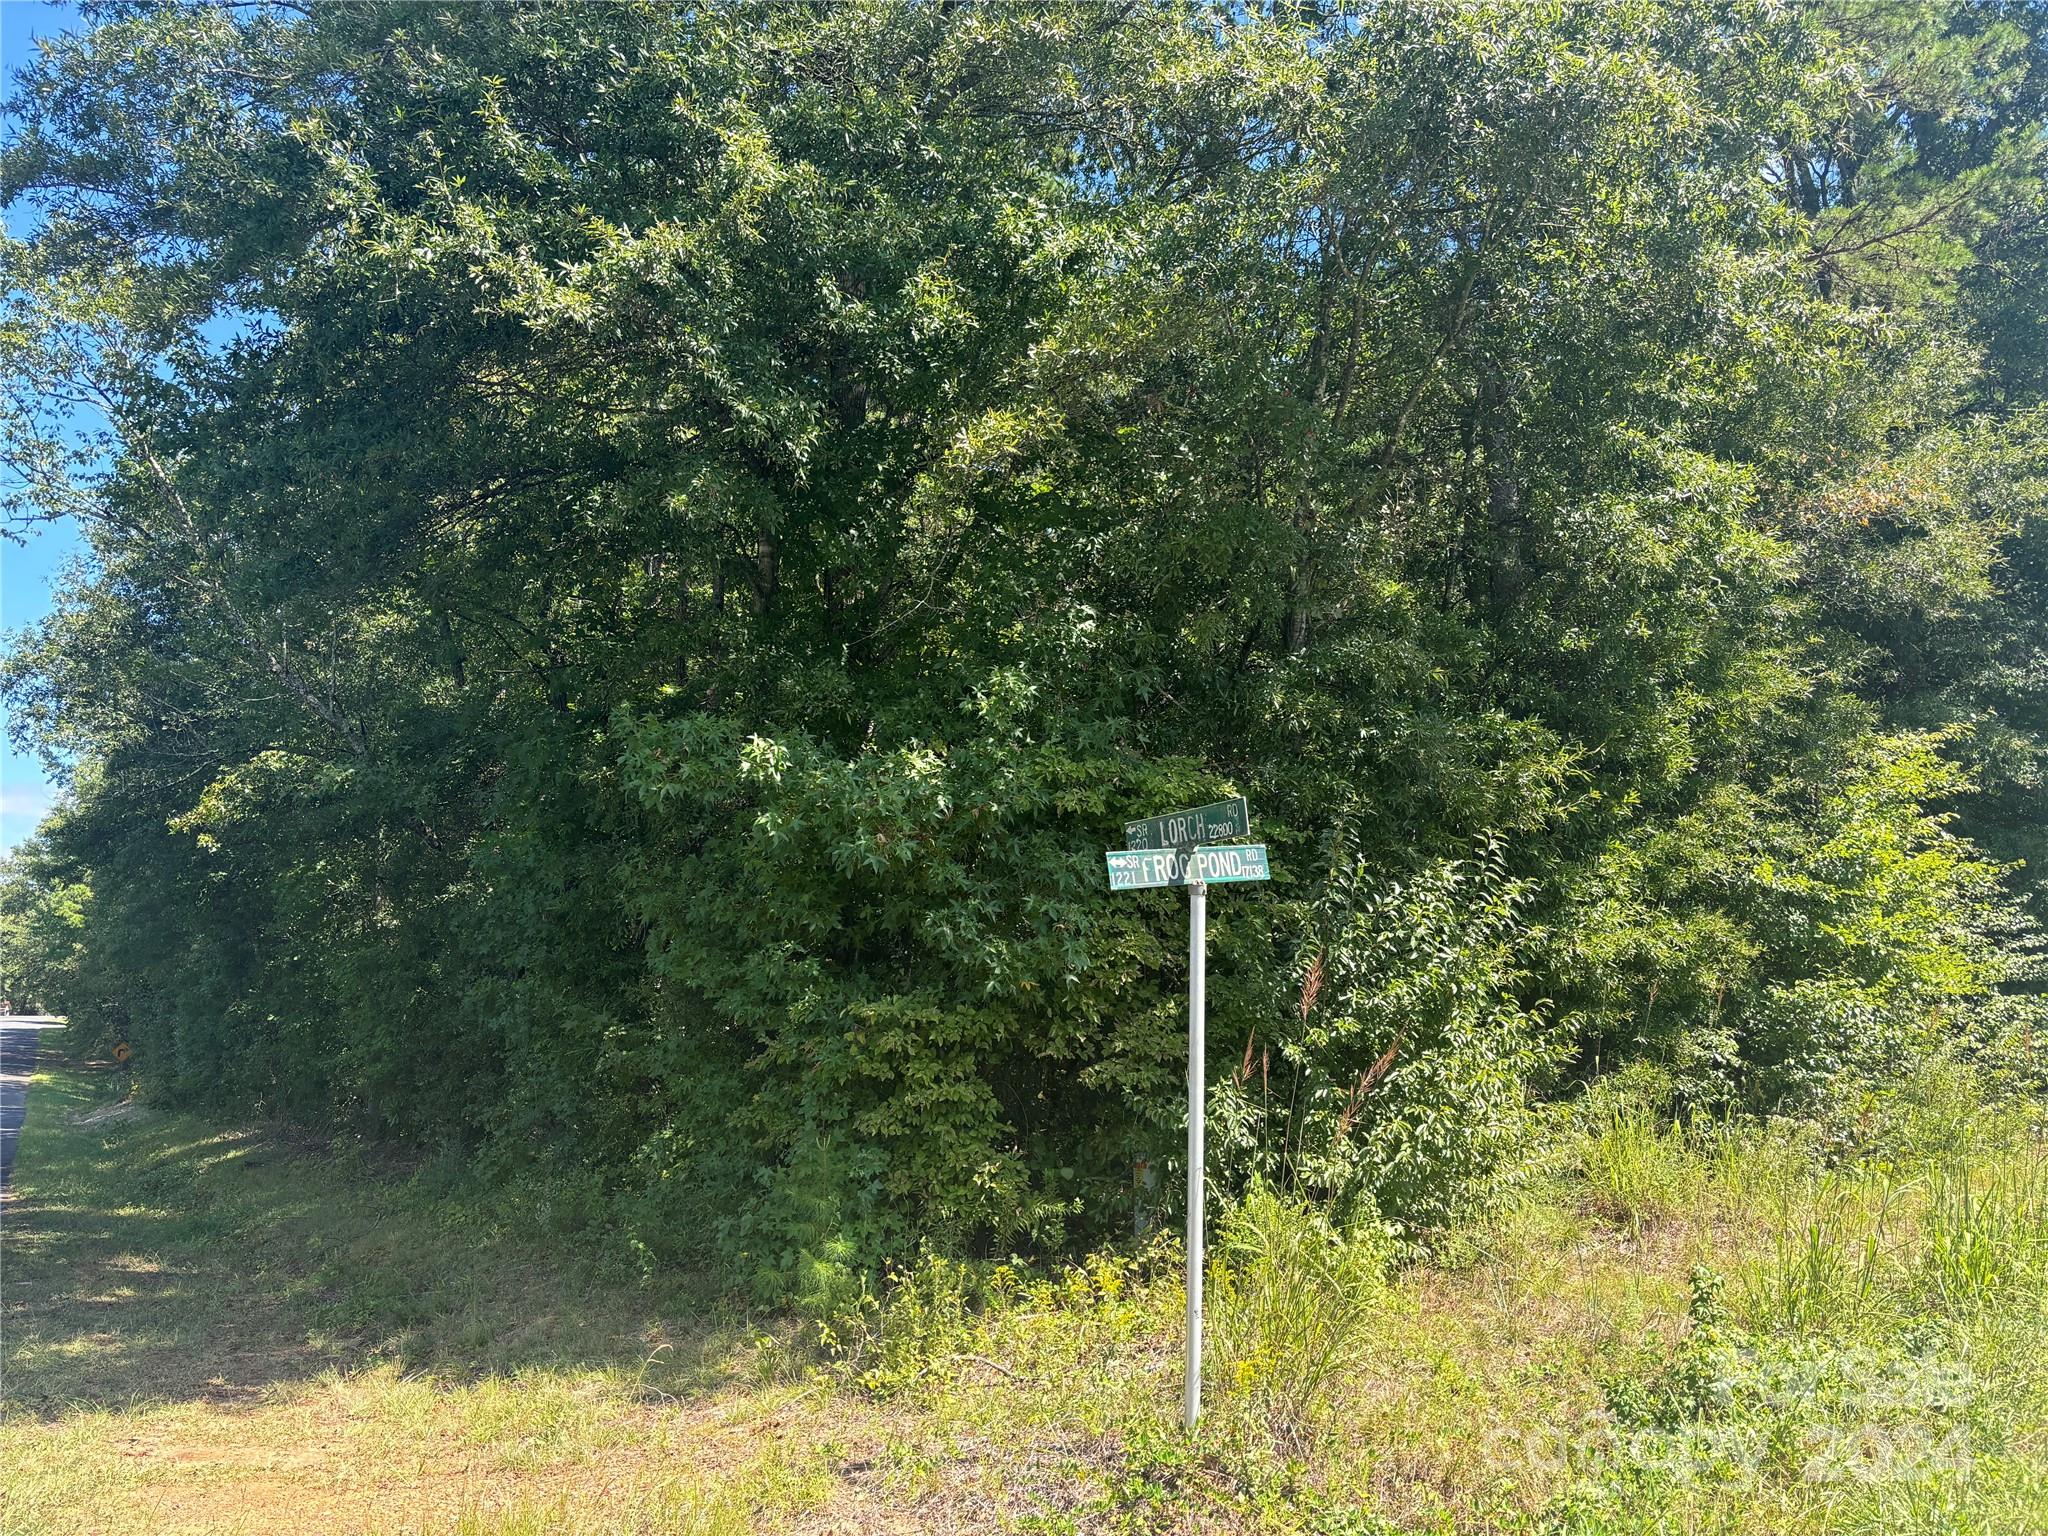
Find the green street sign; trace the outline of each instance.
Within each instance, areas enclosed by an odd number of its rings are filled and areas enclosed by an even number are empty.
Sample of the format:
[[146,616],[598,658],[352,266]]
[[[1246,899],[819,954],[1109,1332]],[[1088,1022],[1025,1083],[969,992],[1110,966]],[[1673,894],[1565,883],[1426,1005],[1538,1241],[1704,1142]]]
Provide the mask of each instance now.
[[1197,880],[1210,884],[1268,880],[1269,872],[1266,847],[1259,844],[1237,844],[1228,846],[1110,851],[1106,855],[1110,889],[1121,890],[1190,885]]
[[1126,842],[1131,850],[1187,848],[1195,845],[1246,836],[1251,832],[1246,798],[1239,796],[1222,802],[1127,823],[1125,827]]

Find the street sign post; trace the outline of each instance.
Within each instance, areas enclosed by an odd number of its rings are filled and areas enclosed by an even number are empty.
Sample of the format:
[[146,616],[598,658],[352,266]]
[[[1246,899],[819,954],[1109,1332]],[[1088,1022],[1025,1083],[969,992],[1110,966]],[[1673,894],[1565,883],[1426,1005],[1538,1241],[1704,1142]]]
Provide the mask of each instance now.
[[1201,1405],[1205,1182],[1205,1033],[1206,905],[1208,885],[1269,879],[1267,851],[1261,844],[1208,845],[1210,839],[1247,836],[1250,830],[1248,805],[1242,796],[1224,802],[1127,823],[1125,830],[1129,848],[1105,854],[1111,890],[1186,886],[1189,892],[1189,1008],[1186,1337],[1184,1421],[1191,1430],[1199,1420]]

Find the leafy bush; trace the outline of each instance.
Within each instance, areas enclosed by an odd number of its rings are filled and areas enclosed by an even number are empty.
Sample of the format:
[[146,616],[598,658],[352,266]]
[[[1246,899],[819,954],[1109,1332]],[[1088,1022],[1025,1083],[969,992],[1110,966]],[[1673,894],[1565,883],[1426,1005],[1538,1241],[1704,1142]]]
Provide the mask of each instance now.
[[1346,1210],[1377,1212],[1412,1226],[1439,1226],[1495,1193],[1526,1139],[1534,1096],[1561,1045],[1542,1008],[1522,1003],[1516,953],[1529,937],[1524,914],[1531,889],[1506,875],[1504,845],[1487,838],[1471,859],[1441,860],[1404,881],[1389,879],[1340,839],[1333,867],[1313,911],[1314,939],[1305,963],[1300,1028],[1282,1047],[1299,1072],[1285,1145],[1294,1184]]
[[665,722],[620,717],[625,780],[648,810],[650,847],[633,862],[626,896],[644,928],[661,1002],[647,1069],[666,1107],[643,1166],[705,1204],[703,1234],[750,1256],[765,1286],[843,1237],[867,1263],[926,1234],[947,1247],[1059,1249],[1073,1235],[1101,1235],[1127,1214],[1105,1197],[1168,1125],[1181,1018],[1161,999],[1153,977],[1172,964],[1147,905],[1107,898],[1098,861],[1118,807],[1192,792],[1160,771],[1017,741],[1004,749],[909,747],[840,759],[801,734],[772,742],[708,717]]

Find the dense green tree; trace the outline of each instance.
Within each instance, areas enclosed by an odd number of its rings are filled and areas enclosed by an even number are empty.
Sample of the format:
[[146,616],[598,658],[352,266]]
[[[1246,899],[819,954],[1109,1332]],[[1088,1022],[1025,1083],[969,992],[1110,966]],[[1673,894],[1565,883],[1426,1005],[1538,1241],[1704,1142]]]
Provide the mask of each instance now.
[[24,74],[0,186],[45,221],[6,245],[7,445],[19,516],[78,515],[95,560],[7,663],[17,731],[78,774],[34,861],[39,889],[90,889],[68,965],[78,1010],[124,1007],[156,1087],[466,1144],[504,1170],[537,1162],[651,1255],[713,1249],[772,1289],[912,1243],[1058,1245],[1127,1225],[1133,1166],[1173,1155],[1182,1047],[1176,899],[1106,893],[1099,860],[1126,816],[1242,790],[1274,852],[1275,882],[1216,902],[1212,1037],[1225,1177],[1262,1172],[1426,1226],[1485,1193],[1541,1097],[1622,1061],[1653,1060],[1692,1103],[1783,1102],[2008,1022],[2030,950],[2006,863],[2035,856],[2042,714],[2040,217],[2048,15],[2037,2],[1779,6],[1744,0],[979,6],[875,4],[106,6]]

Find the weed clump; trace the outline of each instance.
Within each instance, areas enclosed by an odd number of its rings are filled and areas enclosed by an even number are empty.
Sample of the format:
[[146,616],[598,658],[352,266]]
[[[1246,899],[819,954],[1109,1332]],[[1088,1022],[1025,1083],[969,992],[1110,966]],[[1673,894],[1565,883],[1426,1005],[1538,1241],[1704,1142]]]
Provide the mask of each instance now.
[[1286,1458],[1302,1458],[1328,1429],[1343,1385],[1368,1361],[1375,1321],[1386,1298],[1391,1242],[1385,1229],[1372,1222],[1338,1229],[1321,1210],[1260,1185],[1253,1188],[1222,1224],[1209,1284],[1214,1317],[1207,1370],[1235,1427],[1254,1433]]

